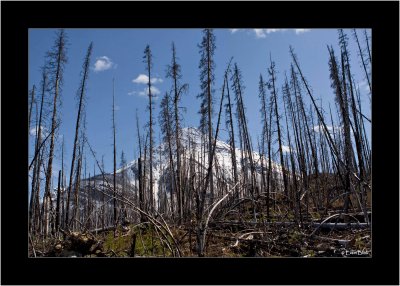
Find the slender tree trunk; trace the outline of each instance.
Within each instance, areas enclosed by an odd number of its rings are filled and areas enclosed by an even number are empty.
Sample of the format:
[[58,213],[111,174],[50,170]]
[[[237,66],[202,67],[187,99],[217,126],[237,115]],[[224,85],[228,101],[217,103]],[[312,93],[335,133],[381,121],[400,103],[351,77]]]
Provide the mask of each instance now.
[[64,135],[63,137],[62,149],[61,174],[61,210],[60,223],[60,227],[65,228],[65,186],[64,166]]
[[[39,196],[39,191],[40,189],[38,184],[40,172],[40,164],[41,160],[40,155],[35,159],[33,173],[31,190],[30,207],[29,211],[30,225],[30,231],[34,223],[34,217],[40,215],[36,212],[35,214],[35,208],[39,209],[39,206],[34,198]],[[42,77],[42,91],[38,123],[36,125],[36,135],[35,150],[35,154],[40,153],[39,146],[41,145],[42,129],[42,124],[44,97],[47,84],[47,76],[45,71],[43,68]]]
[[[104,231],[106,223],[105,220],[105,216],[106,210],[105,195],[104,187],[105,183],[104,173],[102,172],[102,205],[102,228]],[[104,172],[104,154],[102,157],[102,169]]]
[[30,105],[28,113],[28,137],[29,139],[29,135],[31,123],[31,118],[32,110],[35,99],[35,85],[33,85],[33,87],[31,91],[31,98]]
[[50,148],[48,160],[46,177],[45,188],[45,196],[50,196],[50,187],[52,175],[53,165],[54,149],[55,139],[57,112],[57,106],[60,89],[60,84],[62,77],[62,71],[65,43],[65,35],[62,30],[57,40],[57,55],[56,68],[54,80],[54,92],[53,107],[51,125]]
[[153,179],[153,130],[152,101],[152,97],[151,78],[152,56],[151,51],[149,46],[147,45],[146,49],[145,50],[145,60],[147,65],[146,68],[148,72],[148,87],[149,109],[149,137],[150,135],[149,141],[150,139],[149,146],[149,157],[150,164],[149,168],[150,182],[149,181],[150,187],[149,185],[150,195],[149,199],[150,201],[150,212],[154,214],[154,202]]
[[[212,148],[212,105],[211,82],[211,58],[212,54],[211,49],[211,32],[208,28],[207,33],[207,101],[208,109],[207,107],[208,117],[208,157],[209,163],[212,158],[211,154]],[[210,204],[212,204],[214,199],[214,194],[213,173],[211,169],[210,180],[209,179],[210,192]],[[211,161],[211,165],[212,167],[212,163]]]
[[77,147],[78,137],[80,126],[81,117],[83,112],[84,98],[85,91],[86,87],[86,83],[88,76],[90,61],[93,45],[94,44],[90,43],[84,62],[83,67],[83,75],[79,89],[79,100],[78,111],[75,128],[75,133],[73,151],[72,156],[69,185],[67,196],[66,217],[65,222],[67,227],[69,227],[70,198],[73,182],[74,169],[75,165]]
[[60,208],[61,192],[61,188],[62,172],[63,171],[59,170],[58,183],[57,195],[56,210],[56,217],[55,228],[57,233],[58,233],[60,225]]
[[366,28],[364,31],[365,40],[367,48],[368,53],[368,57],[370,65],[372,64],[372,60],[371,53],[369,45],[369,40]]
[[275,118],[276,116],[276,121],[278,140],[279,151],[281,167],[284,186],[284,193],[287,198],[289,197],[288,190],[288,186],[286,173],[284,161],[283,157],[282,142],[281,137],[281,132],[279,120],[279,116],[277,98],[275,83],[276,78],[275,75],[275,66],[274,61],[273,63],[271,59],[270,73],[272,85],[271,93],[273,97],[274,110]]
[[[145,210],[144,202],[143,187],[143,180],[142,173],[143,175],[142,166],[142,148],[140,132],[139,125],[139,121],[138,116],[136,111],[136,119],[137,131],[139,150],[138,169],[139,190],[139,206],[141,210]],[[140,214],[140,221],[141,223],[145,221],[145,217],[141,212]]]
[[81,185],[80,179],[81,175],[82,163],[82,158],[83,148],[79,147],[79,151],[77,168],[76,173],[75,183],[74,202],[74,210],[73,221],[72,225],[74,226],[72,229],[77,230],[81,227],[78,223],[80,217],[79,202],[80,185]]
[[[113,135],[113,214],[113,218],[115,227],[117,227],[118,223],[117,212],[117,203],[116,198],[117,194],[116,187],[117,189],[116,182],[116,140],[115,113],[115,95],[114,82],[114,78],[113,81],[113,98],[112,115]],[[116,232],[114,232],[115,236]]]
[[[229,139],[231,155],[231,159],[233,170],[233,178],[234,184],[235,186],[238,181],[238,173],[237,168],[236,153],[235,140],[235,136],[233,124],[232,108],[230,96],[229,84],[228,77],[228,73],[230,69],[230,63],[225,73],[225,79],[226,83],[227,95],[228,102],[226,106],[227,108],[227,112],[229,116],[228,118],[229,125],[227,126],[229,133],[229,135],[230,139]],[[236,200],[240,199],[237,191]]]
[[176,152],[177,167],[176,174],[176,182],[175,182],[179,200],[178,202],[179,222],[177,223],[181,223],[183,215],[183,200],[182,185],[181,172],[182,174],[181,167],[181,152],[180,133],[180,129],[179,114],[178,105],[180,98],[180,93],[184,85],[180,88],[178,85],[178,77],[180,76],[179,71],[180,67],[176,61],[176,53],[175,46],[173,43],[172,49],[173,53],[172,64],[172,75],[174,83],[174,106],[175,128]]
[[353,34],[357,44],[359,52],[359,55],[361,59],[362,64],[365,74],[365,76],[367,80],[370,92],[372,93],[372,86],[370,81],[369,72],[368,74],[366,63],[364,58],[364,54],[361,48],[357,34],[356,29],[353,29]]

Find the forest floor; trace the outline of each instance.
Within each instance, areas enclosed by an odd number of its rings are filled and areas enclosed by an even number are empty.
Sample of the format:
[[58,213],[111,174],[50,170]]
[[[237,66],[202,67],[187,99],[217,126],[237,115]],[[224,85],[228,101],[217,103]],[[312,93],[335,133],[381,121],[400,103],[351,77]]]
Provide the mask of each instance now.
[[[225,222],[221,224],[216,223],[210,224],[206,237],[205,256],[210,257],[371,257],[371,231],[370,226],[362,228],[355,227],[335,228],[316,227],[310,224],[300,227],[295,224],[258,224]],[[167,243],[155,228],[131,225],[124,228],[120,227],[117,231],[111,230],[96,234],[74,232],[66,233],[58,238],[38,239],[32,241],[29,246],[29,257],[36,257],[154,257],[198,257],[197,253],[196,234],[193,226],[183,225],[174,227],[170,226],[175,242],[171,240]]]

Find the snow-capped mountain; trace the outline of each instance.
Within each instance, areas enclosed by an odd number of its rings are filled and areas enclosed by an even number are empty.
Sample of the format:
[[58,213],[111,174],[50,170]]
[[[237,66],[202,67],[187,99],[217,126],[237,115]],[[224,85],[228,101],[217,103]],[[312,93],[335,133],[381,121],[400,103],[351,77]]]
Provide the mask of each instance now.
[[[182,164],[188,161],[191,155],[196,165],[206,170],[208,166],[208,152],[204,148],[203,140],[208,140],[202,134],[199,129],[191,127],[182,128],[180,137],[182,154],[181,157]],[[159,182],[163,180],[168,180],[169,174],[169,157],[167,153],[167,143],[162,143],[161,145],[154,147],[153,164],[153,178],[154,182],[153,189],[155,193],[154,196],[157,203],[158,199],[158,195],[161,191]],[[218,168],[219,174],[223,174],[224,178],[228,181],[232,181],[232,163],[230,145],[222,140],[216,140],[215,165]],[[116,171],[117,175],[117,185],[120,189],[124,182],[129,186],[134,188],[138,186],[138,159],[135,159]],[[89,179],[82,180],[81,187],[90,184],[98,187],[103,186],[103,177],[101,174]],[[242,167],[249,163],[249,158],[244,157],[241,163],[242,154],[241,150],[236,148],[235,153],[238,172],[240,173]],[[261,160],[259,152],[253,152],[252,156],[258,179],[260,179],[261,169]],[[280,178],[280,165],[272,161],[272,169]],[[112,185],[113,179],[113,174],[109,173],[104,175],[106,180]],[[264,170],[268,167],[268,158],[263,157]],[[205,151],[204,161],[199,160]],[[146,167],[149,168],[148,156],[147,158]],[[146,177],[150,176],[147,168]],[[160,151],[162,154],[160,157]]]

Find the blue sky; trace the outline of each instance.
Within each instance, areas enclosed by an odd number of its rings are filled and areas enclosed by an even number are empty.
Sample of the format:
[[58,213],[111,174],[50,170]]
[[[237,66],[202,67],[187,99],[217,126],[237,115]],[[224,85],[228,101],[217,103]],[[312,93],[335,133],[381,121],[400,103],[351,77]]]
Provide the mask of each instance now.
[[[171,43],[175,42],[178,60],[182,68],[182,83],[189,83],[189,91],[182,99],[181,105],[187,109],[184,115],[184,126],[198,126],[200,101],[196,96],[199,92],[200,85],[198,68],[200,57],[198,45],[201,41],[202,35],[201,29],[65,29],[69,43],[67,52],[68,62],[65,68],[61,112],[62,124],[58,132],[65,137],[65,165],[68,171],[71,159],[77,110],[76,94],[79,84],[83,60],[90,41],[94,44],[86,95],[87,103],[87,136],[99,159],[104,155],[105,168],[107,172],[112,171],[112,131],[111,127],[112,81],[115,77],[116,114],[118,165],[121,151],[124,150],[128,162],[137,157],[137,149],[135,113],[137,109],[142,133],[148,118],[146,111],[148,98],[142,93],[146,85],[141,83],[141,75],[146,73],[143,61],[144,49],[149,43],[153,56],[153,66],[154,86],[160,93],[156,105],[154,119],[158,118],[160,97],[171,89],[171,81],[166,76],[166,67],[171,61]],[[242,72],[245,87],[244,102],[247,110],[246,114],[254,146],[261,131],[258,91],[258,84],[260,72],[266,80],[270,53],[276,64],[279,92],[283,81],[285,71],[289,71],[291,60],[289,52],[289,45],[293,46],[300,62],[303,72],[312,88],[315,97],[320,99],[328,112],[328,103],[334,104],[334,95],[330,84],[327,45],[332,45],[338,52],[338,34],[336,29],[237,29],[215,29],[216,42],[215,61],[216,65],[215,76],[215,102],[220,98],[224,71],[230,58],[234,58]],[[40,69],[44,62],[44,56],[54,43],[56,29],[29,29],[29,89],[34,84],[40,87]],[[349,29],[344,31],[349,35],[349,45],[353,75],[361,88],[363,111],[367,116],[371,117],[371,108],[367,95],[366,82],[357,55],[357,48]],[[55,157],[54,172],[59,173],[61,152]],[[87,158],[89,169],[93,170],[94,161],[88,149]],[[158,143],[158,119],[155,130],[155,139]],[[357,30],[360,38],[362,30]],[[61,151],[59,143],[57,151]]]

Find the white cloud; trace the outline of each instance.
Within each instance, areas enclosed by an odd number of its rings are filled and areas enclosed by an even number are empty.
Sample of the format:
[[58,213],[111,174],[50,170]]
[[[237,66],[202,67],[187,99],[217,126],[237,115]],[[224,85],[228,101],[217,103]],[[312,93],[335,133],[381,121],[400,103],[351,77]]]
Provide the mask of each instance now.
[[102,57],[97,58],[95,63],[94,66],[94,71],[97,72],[104,71],[116,66],[111,60],[111,59],[106,56],[102,56]]
[[312,29],[295,29],[295,33],[298,35],[306,32],[308,32]]
[[[336,126],[326,125],[327,130],[331,133],[333,133],[334,130],[337,134],[340,130],[341,132],[342,127],[340,126]],[[320,133],[318,132],[324,132],[324,126],[322,125],[317,125],[313,127],[314,132]]]
[[[157,98],[155,97],[161,93],[160,91],[154,84],[158,84],[163,82],[163,79],[162,79],[158,77],[152,77],[150,81],[153,85],[151,87],[151,92],[153,97]],[[132,80],[133,83],[140,84],[148,84],[149,78],[147,75],[143,74],[139,74],[136,78]],[[134,91],[128,92],[128,95],[136,95],[136,94],[142,97],[147,97],[149,93],[148,87],[146,87],[141,91]]]
[[285,31],[287,29],[264,29],[267,34],[281,31]]
[[132,80],[132,82],[140,84],[147,84],[148,82],[148,76],[143,74],[140,74],[137,78]]
[[256,38],[265,38],[266,36],[266,32],[265,34],[264,29],[254,29],[253,31],[255,32],[256,36]]
[[[318,133],[320,132],[324,132],[324,128],[323,125],[317,125],[313,127],[313,131]],[[332,132],[333,131],[333,127],[328,125],[326,126],[329,132]]]
[[283,145],[282,146],[282,152],[285,153],[289,153],[291,150],[289,146]]
[[[153,96],[159,95],[161,93],[159,89],[157,87],[153,86],[151,86],[151,92]],[[144,90],[137,93],[138,95],[143,97],[147,97],[149,93],[148,87],[147,87],[143,89]],[[133,94],[136,94],[136,92],[133,92]]]
[[[48,135],[49,133],[47,128],[43,126],[40,128],[39,128],[41,131],[41,135],[42,139]],[[32,127],[34,128],[31,128],[29,132],[31,136],[36,136],[37,132],[37,127]]]
[[[266,38],[267,34],[279,32],[284,32],[288,30],[289,29],[252,29],[254,32],[256,36],[256,38]],[[297,35],[310,31],[310,29],[290,29],[296,33],[296,35]],[[231,29],[231,30],[232,34],[234,32],[232,30],[237,30],[239,29]]]
[[241,29],[229,29],[232,34],[235,33]]
[[[147,75],[143,74],[139,74],[137,78],[133,79],[132,82],[139,84],[148,84],[149,77]],[[164,81],[160,78],[154,77],[153,79],[152,77],[150,82],[153,84],[161,83]]]
[[265,38],[267,34],[268,34],[276,32],[282,32],[286,30],[287,29],[253,29],[254,33],[255,31],[256,38]]

